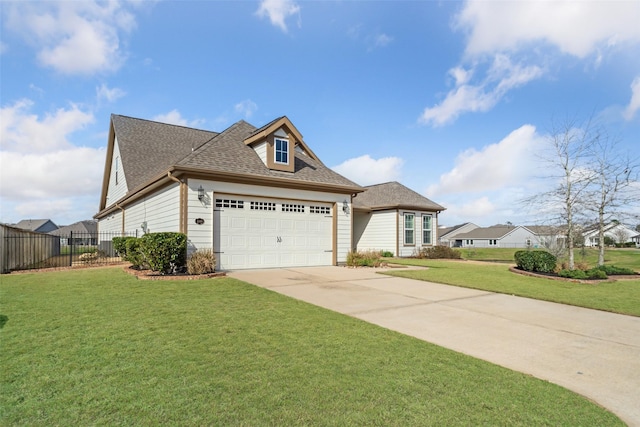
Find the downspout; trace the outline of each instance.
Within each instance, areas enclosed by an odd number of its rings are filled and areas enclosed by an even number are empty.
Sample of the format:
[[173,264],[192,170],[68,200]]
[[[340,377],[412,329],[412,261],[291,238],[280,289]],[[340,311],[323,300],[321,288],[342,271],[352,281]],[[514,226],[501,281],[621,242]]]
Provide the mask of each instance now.
[[117,203],[115,203],[115,207],[121,210],[122,214],[121,231],[121,235],[124,236],[125,236],[125,209],[122,207]]
[[185,192],[186,194],[185,188],[186,184],[182,181],[176,177],[172,175],[171,171],[167,171],[167,177],[173,181],[179,183],[179,191],[180,195],[179,202],[179,210],[180,214],[179,215],[180,232],[186,234],[186,199]]

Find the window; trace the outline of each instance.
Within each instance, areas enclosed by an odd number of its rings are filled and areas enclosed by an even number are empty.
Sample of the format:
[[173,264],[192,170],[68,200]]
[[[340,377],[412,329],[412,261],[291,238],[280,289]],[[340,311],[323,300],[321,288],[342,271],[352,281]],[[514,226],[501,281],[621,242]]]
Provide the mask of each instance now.
[[497,240],[495,239],[489,239],[489,246],[496,246],[497,244]]
[[432,215],[423,215],[422,220],[422,233],[423,237],[422,242],[425,245],[432,245]]
[[251,201],[250,204],[250,209],[253,210],[260,210],[275,211],[276,209],[276,204],[273,202],[259,202]]
[[404,245],[415,245],[414,236],[414,214],[404,213]]
[[282,204],[282,209],[281,207],[282,212],[295,212],[304,213],[304,205],[292,204]]
[[240,200],[222,199],[216,199],[216,207],[218,207],[242,209],[244,208],[244,202]]
[[466,245],[473,245],[473,240],[466,240]]
[[119,162],[119,157],[116,157],[115,162],[115,185],[118,185],[119,179],[118,180]]
[[275,157],[275,163],[285,164],[289,163],[288,157],[289,145],[289,141],[285,139],[275,138],[275,149],[274,153]]
[[322,206],[310,206],[310,213],[313,214],[319,214],[330,215],[331,211],[330,207]]

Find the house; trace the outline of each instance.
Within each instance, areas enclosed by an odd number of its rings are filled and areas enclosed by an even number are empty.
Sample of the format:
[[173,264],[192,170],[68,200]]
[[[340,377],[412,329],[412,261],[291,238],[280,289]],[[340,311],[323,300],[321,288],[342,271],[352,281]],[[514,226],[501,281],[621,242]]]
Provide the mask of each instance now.
[[455,236],[455,240],[461,240],[462,247],[467,248],[486,248],[498,247],[509,248],[524,248],[533,247],[535,244],[536,233],[523,226],[503,225],[496,225],[489,227],[479,227],[465,233],[460,233]]
[[640,234],[637,234],[631,238],[631,241],[635,243],[636,248],[640,248]]
[[469,232],[480,227],[475,224],[468,222],[466,223],[460,224],[450,227],[442,227],[438,229],[438,241],[440,245],[452,247],[462,247],[462,240],[455,237],[460,234]]
[[[623,244],[632,241],[632,237],[636,235],[637,231],[631,229],[616,221],[613,221],[605,226],[604,231],[604,236],[610,238],[614,243]],[[583,233],[584,239],[584,245],[588,247],[593,247],[598,246],[599,236],[599,230],[597,226],[588,227]]]
[[47,233],[54,230],[58,229],[58,226],[54,222],[49,219],[26,219],[20,221],[16,224],[13,227],[40,233]]
[[93,220],[83,220],[67,226],[63,226],[55,230],[48,233],[49,234],[60,237],[60,245],[65,246],[72,245],[93,246],[97,245],[97,222]]
[[95,215],[100,233],[126,234],[169,231],[185,233],[188,237],[189,252],[199,249],[213,249],[217,256],[217,268],[222,270],[289,266],[331,265],[345,262],[347,254],[352,248],[352,196],[361,192],[363,188],[325,166],[304,141],[300,133],[287,117],[279,117],[259,129],[242,120],[220,133],[194,129],[112,114],[99,212]]
[[437,216],[445,208],[397,182],[390,182],[364,187],[365,191],[355,196],[353,200],[354,220],[354,247],[359,250],[382,250],[391,252],[396,256],[411,256],[423,247],[429,247],[435,245],[437,241]]

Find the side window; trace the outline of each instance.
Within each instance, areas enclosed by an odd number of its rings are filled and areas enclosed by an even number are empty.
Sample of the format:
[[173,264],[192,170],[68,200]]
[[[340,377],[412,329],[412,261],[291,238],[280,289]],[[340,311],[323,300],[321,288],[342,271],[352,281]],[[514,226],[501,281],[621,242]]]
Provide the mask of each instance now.
[[289,164],[289,141],[285,139],[275,138],[274,149],[275,163],[285,164]]
[[432,215],[423,215],[422,220],[422,236],[423,234],[422,243],[425,245],[432,245]]
[[116,157],[115,162],[115,185],[118,185],[119,181],[119,157]]
[[414,221],[415,217],[414,214],[408,213],[404,213],[404,245],[414,245],[415,243],[414,237],[415,227]]

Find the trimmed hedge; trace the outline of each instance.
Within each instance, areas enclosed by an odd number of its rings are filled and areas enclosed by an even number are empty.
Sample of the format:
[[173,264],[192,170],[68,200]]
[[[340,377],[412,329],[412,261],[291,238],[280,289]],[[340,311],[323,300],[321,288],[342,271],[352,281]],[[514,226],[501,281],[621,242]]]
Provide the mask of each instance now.
[[172,274],[177,272],[185,266],[187,249],[187,237],[184,233],[164,232],[152,233],[146,234],[139,239],[140,243],[140,251],[151,270],[160,272],[166,274]]
[[566,278],[581,280],[603,280],[608,278],[607,274],[603,270],[596,268],[594,268],[586,271],[577,269],[575,270],[562,270],[558,272],[558,276]]
[[532,251],[527,250],[523,251],[519,251],[515,252],[514,257],[518,268],[525,271],[545,273],[550,273],[554,271],[557,261],[556,257],[550,253],[545,251]]
[[634,270],[630,269],[631,268],[618,267],[611,265],[602,265],[595,268],[601,270],[606,273],[606,275],[610,276],[613,275],[634,275],[636,274]]
[[128,236],[124,236],[126,237],[116,237],[112,238],[113,247],[120,257],[121,256],[124,260],[126,256],[126,243],[127,241],[132,239],[136,239],[136,237]]

